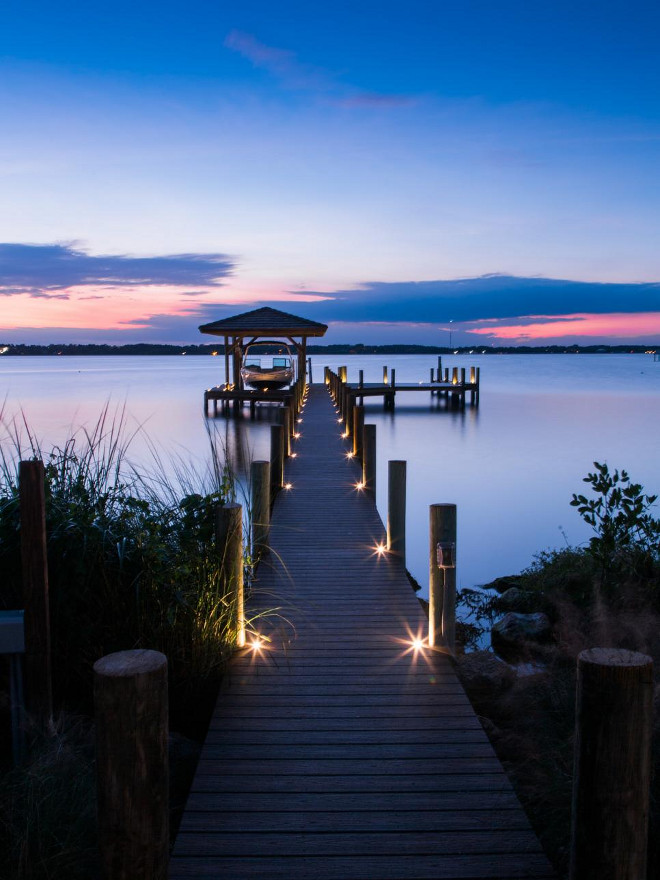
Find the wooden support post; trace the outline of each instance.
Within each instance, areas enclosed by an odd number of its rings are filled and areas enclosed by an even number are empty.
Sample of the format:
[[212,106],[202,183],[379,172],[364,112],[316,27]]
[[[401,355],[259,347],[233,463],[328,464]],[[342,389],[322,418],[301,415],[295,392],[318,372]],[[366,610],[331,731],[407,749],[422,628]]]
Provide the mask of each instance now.
[[359,373],[359,380],[358,384],[360,388],[363,388],[364,384],[364,370],[360,368]]
[[456,529],[456,504],[434,504],[430,507],[429,576],[429,646],[437,646],[442,644],[453,653],[455,646],[455,594],[456,586],[455,567],[439,569],[437,558],[437,544],[454,545],[453,555],[455,561]]
[[204,413],[208,418],[209,412],[209,403],[208,392],[204,391]]
[[396,380],[396,375],[395,368],[392,368],[390,372],[390,376],[391,376],[390,382],[392,389],[394,389]]
[[260,460],[251,462],[251,551],[253,559],[257,559],[268,551],[269,541],[270,515],[270,462]]
[[452,371],[452,380],[451,380],[454,385],[458,384],[458,368],[453,366]]
[[471,384],[475,382],[475,367],[471,365],[470,370],[470,382]]
[[648,824],[653,712],[653,677],[652,658],[643,654],[622,649],[591,648],[578,656],[571,849],[570,858],[570,880],[644,880],[647,875]]
[[242,648],[245,644],[245,624],[243,571],[242,506],[234,502],[229,502],[216,509],[215,527],[216,547],[221,559],[221,573],[225,594],[230,596],[235,605],[236,635],[237,647]]
[[44,466],[41,460],[19,462],[20,528],[24,610],[26,709],[42,732],[51,731],[53,710],[52,693],[50,621],[45,509]]
[[218,408],[218,402],[217,398],[214,398],[213,403],[213,412],[215,418],[217,416]]
[[312,384],[313,382],[312,365],[312,361],[311,357],[307,357],[307,368],[309,379],[309,384]]
[[271,477],[271,503],[276,493],[282,488],[284,479],[284,449],[285,445],[284,428],[282,425],[271,425],[270,469]]
[[283,453],[285,458],[290,456],[291,452],[291,439],[293,415],[291,406],[284,405],[282,408],[280,413],[283,430]]
[[364,415],[364,407],[360,405],[354,405],[352,413],[352,426],[353,448],[353,453],[358,459],[362,460],[363,450]]
[[388,465],[388,501],[387,524],[387,549],[391,552],[397,554],[405,564],[406,500],[406,470],[407,464],[405,460],[389,460]]
[[477,384],[475,404],[478,406],[479,405],[480,383],[480,367],[476,367],[476,384]]
[[324,366],[324,384],[328,385],[330,383],[329,374],[329,368],[326,366]]
[[437,378],[439,382],[441,380],[442,370],[442,360],[441,356],[438,356],[437,361]]
[[345,431],[349,437],[353,435],[354,431],[354,417],[355,399],[348,389],[348,386],[345,386]]
[[448,383],[449,381],[449,368],[445,368],[444,375],[444,379],[445,383]]
[[388,384],[388,368],[385,364],[385,366],[383,366],[383,384],[386,385]]
[[168,694],[166,657],[160,652],[149,650],[130,650],[106,655],[94,664],[94,688],[97,766],[98,831],[100,854],[100,876],[105,880],[167,880],[169,852]]
[[376,424],[363,424],[362,462],[363,466],[362,473],[362,481],[366,490],[370,492],[375,501],[376,493]]
[[466,377],[466,369],[461,367],[460,372],[460,383],[461,385],[465,385]]

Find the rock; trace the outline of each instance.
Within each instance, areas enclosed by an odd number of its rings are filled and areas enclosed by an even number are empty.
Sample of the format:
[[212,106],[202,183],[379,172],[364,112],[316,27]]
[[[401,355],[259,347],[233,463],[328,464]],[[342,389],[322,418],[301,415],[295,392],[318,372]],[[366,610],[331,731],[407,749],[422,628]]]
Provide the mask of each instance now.
[[489,651],[482,650],[464,654],[457,658],[457,662],[459,674],[467,689],[471,691],[482,690],[490,694],[508,689],[516,678],[516,671]]
[[509,612],[493,625],[491,632],[491,643],[494,650],[504,659],[510,662],[529,660],[532,655],[539,653],[539,646],[547,645],[552,639],[552,629],[550,621],[547,615],[541,612],[526,614],[514,612]]
[[544,598],[543,594],[536,591],[524,590],[517,587],[511,587],[494,599],[493,604],[495,609],[502,612],[513,611],[525,613],[532,613],[544,607]]

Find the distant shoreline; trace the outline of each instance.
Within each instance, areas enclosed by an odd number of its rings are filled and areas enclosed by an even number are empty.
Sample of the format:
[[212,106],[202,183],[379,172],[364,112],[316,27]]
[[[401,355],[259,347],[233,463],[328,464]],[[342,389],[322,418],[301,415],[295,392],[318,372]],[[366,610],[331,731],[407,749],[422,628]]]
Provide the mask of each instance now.
[[[406,345],[376,345],[355,344],[351,345],[309,345],[306,352],[310,355],[372,355],[401,354],[450,355],[535,354],[654,354],[660,349],[660,345],[652,345],[534,346],[477,346],[452,348],[440,346]],[[224,355],[224,346],[220,344],[193,344],[186,346],[148,343],[117,345],[84,344],[16,345],[0,343],[0,356],[83,356],[202,355],[211,356],[215,352],[218,357]]]

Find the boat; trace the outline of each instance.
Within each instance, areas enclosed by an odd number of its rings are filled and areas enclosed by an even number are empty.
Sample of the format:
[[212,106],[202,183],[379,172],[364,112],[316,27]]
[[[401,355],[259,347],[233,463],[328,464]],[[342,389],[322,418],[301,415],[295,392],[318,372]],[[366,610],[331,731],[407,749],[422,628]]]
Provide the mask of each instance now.
[[240,375],[244,386],[255,390],[268,391],[279,390],[290,386],[295,379],[294,357],[289,346],[285,343],[267,340],[247,344],[243,357]]

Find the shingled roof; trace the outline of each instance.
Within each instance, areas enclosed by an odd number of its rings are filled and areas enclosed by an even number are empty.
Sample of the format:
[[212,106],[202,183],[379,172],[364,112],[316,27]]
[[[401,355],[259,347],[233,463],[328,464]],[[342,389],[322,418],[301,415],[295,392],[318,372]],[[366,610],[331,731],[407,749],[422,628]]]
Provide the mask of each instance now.
[[228,336],[272,336],[276,337],[287,336],[323,336],[327,330],[327,325],[290,314],[268,307],[264,307],[255,310],[221,320],[205,324],[199,327],[200,332],[211,335]]

